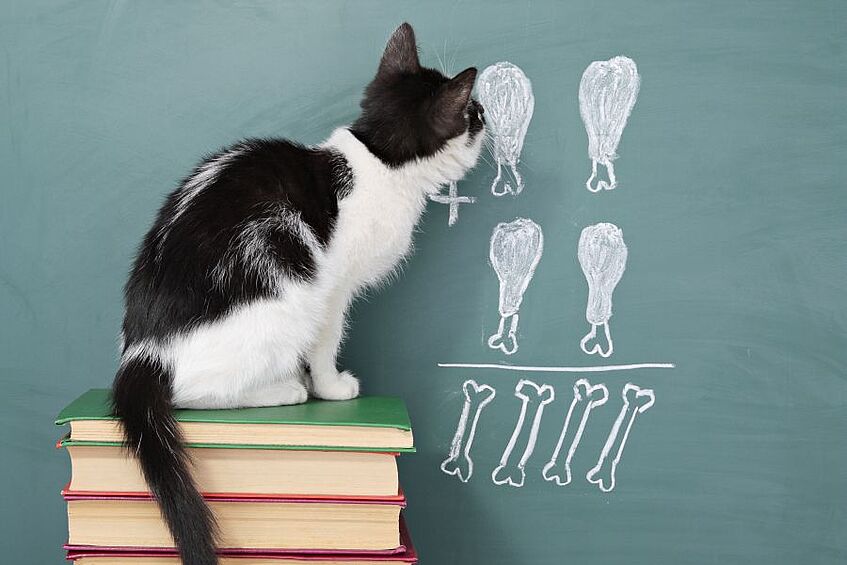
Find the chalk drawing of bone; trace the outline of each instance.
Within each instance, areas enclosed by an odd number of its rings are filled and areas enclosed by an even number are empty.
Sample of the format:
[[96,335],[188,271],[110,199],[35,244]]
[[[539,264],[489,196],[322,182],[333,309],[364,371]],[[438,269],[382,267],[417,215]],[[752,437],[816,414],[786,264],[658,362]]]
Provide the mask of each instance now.
[[[448,458],[442,462],[440,468],[445,474],[457,476],[461,482],[467,483],[473,474],[473,462],[470,456],[478,421],[483,409],[496,397],[496,390],[488,385],[480,385],[473,380],[466,380],[463,385],[465,399],[459,422],[451,444]],[[471,423],[470,428],[466,427],[470,418]]]
[[[592,385],[585,378],[577,380],[573,387],[574,397],[569,407],[559,439],[550,460],[543,469],[542,474],[545,480],[554,482],[560,486],[569,485],[572,479],[571,462],[573,457],[580,442],[590,414],[593,409],[606,403],[608,399],[608,390],[604,384]],[[558,461],[562,447],[567,444],[569,446],[567,454],[560,469]],[[579,423],[575,426],[571,423],[575,421]]]
[[458,195],[458,188],[456,182],[450,182],[448,188],[448,194],[431,194],[429,197],[432,201],[443,204],[447,204],[449,208],[448,217],[448,226],[452,227],[458,220],[459,204],[471,204],[476,202],[477,198],[470,196],[462,196]]
[[493,231],[490,243],[490,262],[499,280],[499,308],[500,319],[497,332],[488,338],[488,346],[493,349],[499,349],[508,356],[514,354],[518,350],[517,332],[519,312],[523,297],[543,253],[543,234],[539,225],[529,219],[518,218],[511,223],[499,223]]
[[[606,61],[596,61],[591,63],[583,73],[579,88],[579,101],[580,111],[588,137],[588,152],[592,162],[592,172],[586,183],[587,189],[592,192],[615,189],[617,185],[613,162],[617,158],[616,151],[623,131],[636,101],[640,86],[640,79],[635,62],[625,56],[618,56]],[[595,184],[598,163],[606,167],[610,182],[601,180]]]
[[[526,133],[534,111],[534,98],[531,82],[520,68],[508,62],[499,62],[484,69],[477,82],[479,100],[484,108],[491,144],[491,151],[497,165],[497,174],[491,186],[491,191],[496,197],[508,194],[518,195],[524,189],[524,182],[517,168]],[[514,186],[503,177],[502,169],[507,166],[510,170],[515,182]]]
[[[601,491],[608,492],[614,490],[616,479],[616,471],[622,455],[624,448],[637,415],[646,411],[652,407],[655,402],[655,395],[652,389],[643,389],[631,383],[627,383],[622,390],[623,405],[606,441],[596,465],[587,473],[586,478],[590,483],[597,484]],[[609,457],[611,453],[615,454],[610,461]]]
[[[588,284],[588,295],[586,311],[586,319],[592,327],[579,343],[582,351],[589,355],[596,353],[605,358],[610,357],[615,349],[610,332],[609,321],[612,315],[612,295],[625,270],[628,253],[628,249],[624,242],[622,229],[610,223],[599,223],[583,228],[578,245],[578,259]],[[597,338],[597,327],[602,327],[606,345],[604,346]]]
[[[508,484],[515,487],[523,486],[525,479],[525,466],[532,454],[537,440],[538,431],[545,406],[553,401],[555,397],[555,392],[552,386],[545,384],[540,386],[530,380],[520,380],[517,385],[514,394],[522,403],[520,413],[515,428],[505,449],[500,459],[500,463],[493,471],[491,476],[494,484],[501,485]],[[517,462],[512,461],[512,453],[519,439],[526,437],[521,443],[524,447],[522,454]],[[525,425],[531,404],[534,410],[529,426]]]

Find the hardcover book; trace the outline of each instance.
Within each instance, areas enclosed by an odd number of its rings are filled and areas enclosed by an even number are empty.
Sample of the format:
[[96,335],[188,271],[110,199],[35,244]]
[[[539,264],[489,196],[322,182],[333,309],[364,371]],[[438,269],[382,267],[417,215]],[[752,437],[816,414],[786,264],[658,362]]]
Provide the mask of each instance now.
[[[399,452],[414,451],[411,427],[406,407],[401,399],[393,397],[366,396],[346,401],[332,401],[310,400],[303,404],[287,406],[218,410],[176,410],[175,415],[186,443],[193,447],[204,447],[300,449]],[[69,423],[71,430],[66,445],[120,445],[124,439],[120,421],[112,415],[108,389],[91,389],[63,409],[55,422],[60,425]]]
[[[403,520],[401,518],[400,545],[395,552],[338,554],[340,553],[311,553],[257,552],[241,550],[219,551],[219,565],[370,565],[413,564],[418,562],[417,555]],[[175,551],[164,549],[133,550],[107,549],[95,550],[77,547],[73,548],[66,546],[69,550],[66,558],[76,565],[180,565],[180,561]]]
[[[293,495],[355,496],[386,497],[397,495],[399,488],[396,454],[381,452],[291,450],[245,448],[237,449],[215,448],[188,448],[193,476],[200,491],[206,493]],[[92,445],[86,442],[61,441],[58,446],[66,448],[71,459],[72,476],[68,489],[78,492],[99,491],[119,493],[148,492],[148,488],[139,465],[131,450],[118,445]]]
[[[400,536],[400,513],[406,502],[403,495],[382,499],[326,498],[251,496],[209,496],[206,500],[219,526],[219,546],[222,550],[243,549],[257,551],[298,553],[307,550],[311,552],[403,552]],[[173,549],[175,544],[162,518],[155,500],[149,494],[117,495],[110,493],[79,493],[67,491],[62,493],[68,505],[69,548],[160,548]]]

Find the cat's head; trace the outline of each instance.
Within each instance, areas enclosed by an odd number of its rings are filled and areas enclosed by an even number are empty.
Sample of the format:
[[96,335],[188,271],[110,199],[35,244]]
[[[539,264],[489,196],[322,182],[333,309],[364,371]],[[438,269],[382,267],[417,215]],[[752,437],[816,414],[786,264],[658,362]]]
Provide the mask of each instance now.
[[367,88],[361,104],[362,114],[350,129],[374,154],[391,167],[399,167],[409,163],[446,162],[455,169],[444,174],[452,181],[457,180],[476,163],[481,151],[485,125],[482,106],[471,96],[477,73],[476,68],[471,67],[450,78],[438,71],[420,65],[414,31],[408,23],[404,23],[395,30],[387,44],[376,75]]

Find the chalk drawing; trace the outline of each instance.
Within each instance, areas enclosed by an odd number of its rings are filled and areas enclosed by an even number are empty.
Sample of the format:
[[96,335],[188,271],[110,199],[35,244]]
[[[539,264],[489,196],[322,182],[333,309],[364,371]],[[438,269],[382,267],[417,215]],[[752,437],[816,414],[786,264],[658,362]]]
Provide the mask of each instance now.
[[[604,384],[592,385],[585,378],[577,380],[573,387],[574,397],[569,407],[559,439],[550,460],[543,469],[542,474],[545,480],[554,481],[557,485],[562,486],[570,484],[572,478],[571,467],[571,462],[581,439],[590,414],[593,409],[606,403],[608,399],[608,390]],[[566,443],[569,447],[563,465],[559,467],[558,459],[562,448]],[[575,428],[572,424],[575,418],[578,423]]]
[[[599,223],[583,229],[578,243],[578,259],[588,284],[588,295],[586,311],[586,318],[591,326],[590,330],[581,340],[580,347],[587,354],[597,354],[608,358],[613,352],[614,348],[609,325],[609,320],[612,315],[612,295],[625,270],[628,252],[621,229],[610,223]],[[602,326],[605,347],[597,337],[597,328]]]
[[[485,68],[478,78],[478,97],[485,110],[491,152],[496,161],[497,173],[491,187],[492,194],[499,196],[507,194],[517,195],[524,189],[524,182],[517,168],[527,130],[533,114],[534,106],[534,98],[531,82],[520,68],[508,62],[500,62]],[[504,178],[502,169],[508,166],[514,179],[514,186]]]
[[507,355],[514,354],[518,350],[517,333],[519,310],[523,296],[532,278],[543,251],[543,234],[541,228],[530,219],[518,218],[511,223],[499,223],[493,231],[490,242],[490,262],[499,280],[499,307],[500,319],[497,332],[488,338],[488,346],[493,349],[499,349]]
[[[483,409],[495,398],[496,390],[488,385],[479,385],[475,380],[466,380],[463,385],[463,390],[465,398],[459,422],[451,444],[449,455],[441,464],[440,468],[445,474],[457,476],[461,482],[467,482],[473,474],[473,463],[470,453],[474,440],[478,421]],[[467,425],[470,418],[471,424],[469,430]]]
[[[580,111],[588,137],[588,152],[592,162],[592,172],[586,183],[588,190],[592,192],[615,189],[617,185],[613,162],[617,157],[616,152],[622,134],[639,92],[640,80],[635,62],[625,56],[618,56],[606,61],[596,61],[591,63],[583,73],[579,88],[579,101]],[[596,183],[598,162],[607,169],[609,182],[602,180]]]
[[[654,405],[655,399],[654,391],[650,389],[643,389],[631,383],[627,383],[622,390],[623,406],[608,436],[597,463],[587,474],[586,478],[590,483],[597,484],[601,491],[608,492],[614,490],[616,479],[616,471],[622,455],[624,448],[637,415],[646,411]],[[613,459],[609,459],[610,453],[614,453]]]
[[[525,479],[525,467],[534,449],[545,405],[554,401],[555,392],[552,386],[545,384],[540,386],[530,380],[520,380],[516,387],[514,395],[522,402],[519,416],[515,428],[505,449],[500,459],[500,463],[493,471],[491,475],[494,484],[500,485],[508,484],[515,487],[523,486]],[[526,435],[522,454],[517,462],[512,461],[512,453],[519,439]],[[527,414],[531,404],[535,409],[527,432],[525,425]]]
[[429,197],[432,201],[443,204],[449,205],[448,222],[448,226],[453,226],[458,220],[459,204],[471,204],[476,202],[477,198],[470,196],[462,196],[458,195],[457,182],[450,182],[448,188],[448,194],[431,194]]
[[568,373],[580,373],[611,372],[629,370],[652,369],[673,369],[677,366],[673,363],[645,363],[623,364],[591,366],[541,366],[509,365],[494,363],[438,363],[438,367],[443,368],[476,369],[490,369],[510,371],[527,372]]

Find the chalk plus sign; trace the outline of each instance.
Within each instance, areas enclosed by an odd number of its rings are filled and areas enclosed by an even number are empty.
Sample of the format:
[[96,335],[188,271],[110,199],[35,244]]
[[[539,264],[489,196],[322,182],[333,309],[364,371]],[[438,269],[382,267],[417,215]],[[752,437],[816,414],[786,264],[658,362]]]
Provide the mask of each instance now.
[[430,199],[435,202],[449,205],[448,227],[454,225],[458,219],[459,204],[470,204],[476,202],[476,197],[466,196],[458,196],[457,183],[450,183],[447,195],[439,194],[430,195]]

